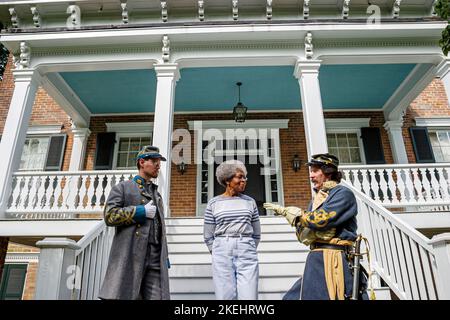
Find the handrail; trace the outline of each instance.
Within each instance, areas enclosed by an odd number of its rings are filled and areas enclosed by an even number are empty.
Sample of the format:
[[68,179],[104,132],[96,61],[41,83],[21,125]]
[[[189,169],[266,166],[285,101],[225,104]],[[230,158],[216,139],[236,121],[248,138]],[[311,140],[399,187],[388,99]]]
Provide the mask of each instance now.
[[401,299],[429,299],[433,300],[446,296],[445,284],[438,282],[442,277],[442,272],[449,272],[436,263],[436,251],[431,241],[415,229],[405,223],[394,214],[354,187],[346,181],[342,181],[342,184],[352,190],[358,202],[358,232],[363,234],[369,241],[371,252],[371,267],[388,285],[393,292]]

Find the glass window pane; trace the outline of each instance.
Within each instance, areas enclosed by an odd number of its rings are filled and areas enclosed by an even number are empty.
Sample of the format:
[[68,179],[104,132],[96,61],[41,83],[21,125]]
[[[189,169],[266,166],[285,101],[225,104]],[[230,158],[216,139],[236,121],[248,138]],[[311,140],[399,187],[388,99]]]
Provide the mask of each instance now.
[[450,146],[450,144],[447,133],[446,131],[440,131],[436,134],[438,134],[438,136],[440,143],[441,146]]
[[361,161],[360,150],[356,148],[351,148],[350,151],[351,162],[354,163],[361,163]]
[[335,134],[327,134],[327,142],[329,147],[336,147],[337,145],[336,138]]
[[347,139],[347,135],[345,133],[343,134],[339,134],[335,135],[337,136],[337,144],[339,148],[346,147],[348,147]]
[[151,145],[150,138],[142,138],[141,141],[141,146],[140,150],[143,146]]
[[119,153],[117,163],[117,167],[126,167],[127,165],[127,153]]
[[360,146],[358,144],[357,134],[355,133],[350,133],[347,135],[348,141],[348,143],[350,147],[356,147]]
[[330,153],[339,157],[338,149],[336,148],[329,148],[329,153]]
[[351,163],[350,160],[350,153],[348,149],[341,149],[339,150],[340,156],[340,163],[344,163],[343,164],[347,163]]
[[120,140],[119,147],[119,151],[128,151],[129,147],[129,138],[121,138]]
[[432,146],[439,146],[439,141],[437,137],[437,134],[434,132],[430,133],[429,134],[430,142]]
[[22,170],[43,170],[47,153],[49,142],[49,137],[34,137],[32,138],[27,138],[25,142],[24,148],[22,154],[19,168]]
[[140,138],[130,138],[130,151],[139,151],[140,149]]
[[445,163],[446,162],[450,161],[450,147],[444,147],[446,148],[442,148],[443,159]]

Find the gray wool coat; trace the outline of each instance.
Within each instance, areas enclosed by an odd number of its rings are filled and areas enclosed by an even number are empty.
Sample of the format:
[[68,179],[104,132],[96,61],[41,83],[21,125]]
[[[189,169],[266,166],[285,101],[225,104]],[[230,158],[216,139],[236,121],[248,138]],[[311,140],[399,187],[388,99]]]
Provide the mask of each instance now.
[[167,244],[164,217],[164,210],[161,196],[157,191],[157,185],[151,184],[152,195],[147,193],[144,188],[139,188],[137,181],[124,181],[113,187],[109,195],[104,211],[104,217],[106,225],[116,227],[116,231],[113,240],[105,277],[99,295],[100,299],[115,299],[132,300],[141,299],[140,288],[144,274],[146,253],[148,245],[149,234],[153,232],[152,225],[147,218],[143,223],[136,222],[133,218],[137,219],[136,213],[138,205],[144,205],[156,197],[157,212],[160,216],[160,220],[162,225],[160,267],[162,300],[170,300],[168,269],[169,265]]

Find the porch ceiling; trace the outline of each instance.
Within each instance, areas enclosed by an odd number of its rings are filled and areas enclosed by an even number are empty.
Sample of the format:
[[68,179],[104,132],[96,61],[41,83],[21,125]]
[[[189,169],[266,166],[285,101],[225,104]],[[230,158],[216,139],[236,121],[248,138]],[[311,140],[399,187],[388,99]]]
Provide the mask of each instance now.
[[[242,82],[241,101],[252,111],[279,110],[298,110],[301,106],[300,92],[298,82],[293,76],[294,68],[290,66],[262,66],[256,67],[187,68],[181,70],[181,77],[176,88],[175,111],[230,111],[237,102],[237,91],[236,82]],[[319,77],[324,109],[381,109],[414,68],[416,64],[367,64],[365,65],[322,65]],[[153,112],[154,108],[156,88],[156,75],[153,69],[143,70],[99,71],[91,72],[65,72],[60,74],[67,84],[86,106],[92,114],[130,113]]]

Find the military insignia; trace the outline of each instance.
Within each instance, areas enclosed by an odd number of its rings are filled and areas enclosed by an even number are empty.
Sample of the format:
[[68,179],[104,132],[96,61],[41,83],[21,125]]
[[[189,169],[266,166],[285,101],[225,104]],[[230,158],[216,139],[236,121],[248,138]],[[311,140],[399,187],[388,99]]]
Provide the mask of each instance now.
[[306,222],[314,225],[318,228],[323,228],[327,226],[330,219],[336,216],[336,211],[334,211],[328,212],[323,209],[322,209],[312,212],[306,214]]

